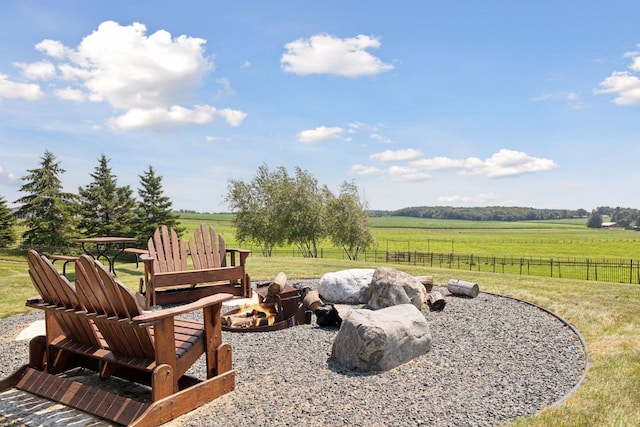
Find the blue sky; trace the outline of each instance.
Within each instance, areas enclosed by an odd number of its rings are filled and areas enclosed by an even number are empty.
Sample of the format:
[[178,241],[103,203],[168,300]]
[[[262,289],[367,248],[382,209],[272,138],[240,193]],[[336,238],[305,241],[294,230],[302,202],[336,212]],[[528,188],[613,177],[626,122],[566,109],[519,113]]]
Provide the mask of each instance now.
[[505,205],[589,210],[599,206],[640,207],[635,189],[640,177],[640,4],[635,1],[333,1],[311,2],[279,1],[66,1],[0,0],[0,194],[10,205],[24,194],[18,191],[28,170],[37,168],[46,149],[53,153],[66,171],[61,177],[67,192],[87,185],[102,153],[106,156],[119,184],[139,188],[139,177],[150,164],[163,179],[163,188],[176,208],[210,212],[228,211],[224,200],[229,179],[251,181],[258,166],[302,168],[337,193],[341,182],[355,180],[370,208],[387,210],[426,205],[475,206]]

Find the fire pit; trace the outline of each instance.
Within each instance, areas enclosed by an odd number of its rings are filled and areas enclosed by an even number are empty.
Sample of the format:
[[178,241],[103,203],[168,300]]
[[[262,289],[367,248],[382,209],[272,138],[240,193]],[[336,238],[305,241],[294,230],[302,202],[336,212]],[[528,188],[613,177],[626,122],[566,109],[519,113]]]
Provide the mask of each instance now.
[[257,287],[258,302],[232,310],[222,316],[222,330],[236,332],[264,332],[280,330],[297,325],[307,324],[311,323],[311,312],[305,310],[302,295],[300,291],[286,284],[281,288],[280,292],[271,296],[269,292],[269,283]]

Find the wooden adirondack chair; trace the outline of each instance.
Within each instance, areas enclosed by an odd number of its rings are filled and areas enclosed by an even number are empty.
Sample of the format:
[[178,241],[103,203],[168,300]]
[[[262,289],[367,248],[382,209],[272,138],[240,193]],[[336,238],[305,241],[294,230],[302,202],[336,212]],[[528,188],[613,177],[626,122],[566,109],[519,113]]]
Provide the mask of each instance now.
[[[251,251],[226,247],[223,237],[215,232],[212,228],[202,224],[195,231],[188,244],[189,252],[186,243],[173,229],[163,226],[156,230],[153,237],[148,240],[148,256],[141,256],[145,266],[144,280],[140,282],[139,294],[144,298],[145,307],[170,303],[183,303],[205,296],[221,292],[250,298],[252,294],[250,278],[246,271],[246,260]],[[191,255],[191,264],[188,260]]]
[[[46,336],[35,337],[30,344],[30,362],[8,378],[0,382],[0,390],[15,387],[85,411],[124,425],[147,426],[159,425],[179,416],[234,389],[235,375],[231,367],[231,346],[222,343],[220,312],[222,302],[233,297],[228,294],[216,294],[187,305],[165,310],[142,312],[131,292],[113,278],[101,264],[84,255],[76,263],[76,292],[66,279],[58,274],[52,264],[33,250],[28,254],[31,278],[42,296],[28,300],[28,306],[45,310],[47,329]],[[77,367],[95,369],[102,379],[108,379],[111,375],[151,386],[150,402],[123,397],[98,387],[72,380],[55,374]],[[203,380],[186,375],[186,371],[204,352],[207,378]],[[202,308],[204,317],[203,323],[176,318],[176,316]]]

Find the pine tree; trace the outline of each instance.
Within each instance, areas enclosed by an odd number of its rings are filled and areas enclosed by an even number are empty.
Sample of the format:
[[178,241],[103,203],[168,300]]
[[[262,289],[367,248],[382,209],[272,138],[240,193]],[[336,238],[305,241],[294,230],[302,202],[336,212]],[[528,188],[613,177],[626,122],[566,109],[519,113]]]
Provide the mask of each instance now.
[[136,202],[132,197],[132,191],[129,186],[117,187],[117,176],[112,174],[108,158],[103,154],[99,161],[99,165],[95,168],[94,173],[90,174],[94,181],[87,186],[78,188],[81,201],[80,216],[81,214],[80,227],[87,237],[124,236],[133,236],[132,228],[133,208]]
[[172,203],[169,197],[163,195],[162,181],[162,177],[156,175],[155,171],[151,165],[142,175],[139,175],[141,187],[138,189],[139,201],[136,205],[133,223],[134,232],[139,241],[145,243],[153,234],[156,229],[163,225],[174,229],[178,234],[182,234],[184,227],[180,227],[179,222],[179,216],[172,212]]
[[22,235],[26,243],[34,245],[59,246],[67,244],[73,236],[77,198],[74,194],[63,192],[59,176],[65,172],[60,166],[53,154],[47,150],[43,155],[40,168],[28,170],[29,174],[21,178],[25,183],[19,190],[30,194],[14,202],[21,205],[14,215],[19,218],[24,218],[27,229]]
[[15,219],[12,214],[6,203],[5,199],[0,196],[0,247],[6,247],[10,245],[15,242],[14,228],[15,226]]

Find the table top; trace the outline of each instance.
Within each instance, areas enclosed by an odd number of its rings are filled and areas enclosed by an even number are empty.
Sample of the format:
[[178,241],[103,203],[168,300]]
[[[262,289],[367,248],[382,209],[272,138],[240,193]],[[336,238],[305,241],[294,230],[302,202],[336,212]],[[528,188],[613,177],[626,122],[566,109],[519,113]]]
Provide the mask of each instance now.
[[134,243],[138,241],[138,238],[122,237],[93,237],[89,238],[85,238],[75,239],[72,241],[79,243],[92,243],[100,244],[123,243]]

